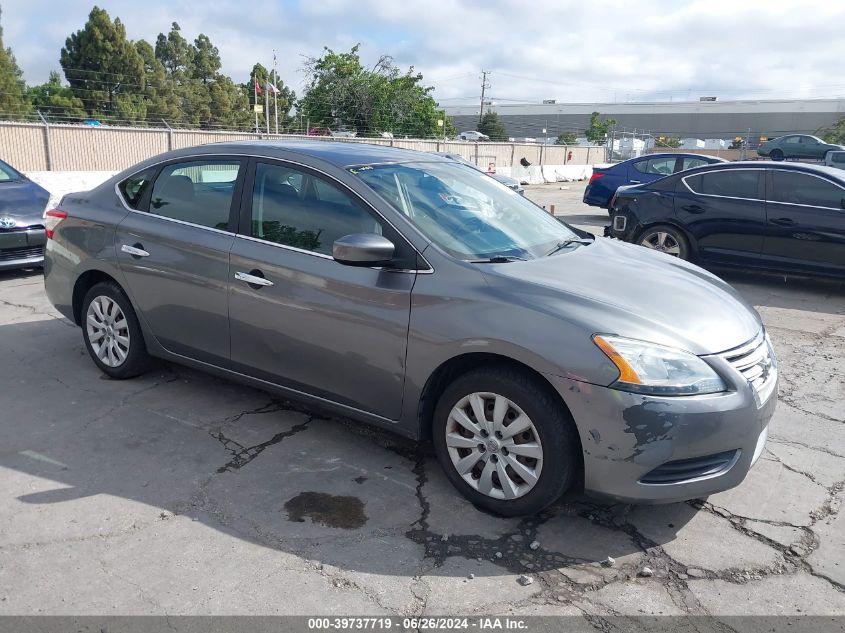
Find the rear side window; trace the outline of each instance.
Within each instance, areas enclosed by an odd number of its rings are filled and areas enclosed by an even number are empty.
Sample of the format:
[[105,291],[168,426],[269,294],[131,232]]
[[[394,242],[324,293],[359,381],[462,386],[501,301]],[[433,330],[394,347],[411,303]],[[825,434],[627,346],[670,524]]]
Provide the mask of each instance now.
[[656,158],[635,162],[633,165],[636,170],[642,173],[655,174],[664,176],[673,174],[675,168],[676,158],[672,157],[667,158]]
[[685,182],[695,193],[718,196],[751,199],[759,199],[759,171],[753,170],[724,170],[708,172],[685,178]]
[[827,180],[814,176],[797,172],[772,170],[772,189],[769,200],[777,202],[842,209],[845,196],[845,190]]
[[135,174],[131,176],[119,183],[118,188],[126,204],[133,209],[137,209],[145,192],[148,188],[155,174],[156,169],[151,167]]
[[164,167],[153,185],[149,211],[153,214],[177,220],[220,230],[228,230],[230,213],[235,187],[241,168],[240,161],[196,161],[172,164]]

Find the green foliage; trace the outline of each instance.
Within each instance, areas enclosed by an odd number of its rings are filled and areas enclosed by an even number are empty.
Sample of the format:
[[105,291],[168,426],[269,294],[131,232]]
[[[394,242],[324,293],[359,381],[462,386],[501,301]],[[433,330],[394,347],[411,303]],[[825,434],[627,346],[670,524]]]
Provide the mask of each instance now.
[[142,114],[143,108],[139,108],[136,97],[144,91],[144,62],[132,42],[127,39],[125,28],[118,17],[113,22],[107,12],[95,6],[83,28],[70,36],[61,51],[60,61],[74,96],[80,99],[91,116],[107,118],[112,117],[127,118],[134,122]]
[[675,149],[680,147],[681,143],[681,139],[677,137],[667,136],[660,136],[657,140],[657,144],[659,147],[666,148]]
[[347,129],[356,131],[361,135],[378,135],[384,132],[390,132],[397,136],[439,137],[444,131],[436,125],[442,115],[430,93],[433,88],[422,85],[422,75],[414,72],[413,66],[403,73],[389,56],[382,56],[372,69],[367,69],[362,65],[357,44],[348,52],[338,53],[326,47],[320,58],[311,57],[306,61],[304,69],[308,76],[307,92],[298,105],[298,109],[313,127],[327,128],[332,130]]
[[484,114],[478,127],[478,131],[488,136],[491,141],[508,141],[508,133],[498,114],[490,111]]
[[46,83],[28,88],[26,93],[28,99],[34,108],[55,121],[72,121],[88,117],[82,100],[74,96],[70,88],[62,84],[61,76],[58,72],[52,71]]
[[561,145],[573,145],[577,144],[577,135],[573,132],[566,132],[559,135],[556,140],[556,144]]
[[618,122],[614,119],[606,119],[602,120],[599,112],[592,112],[591,115],[589,127],[585,130],[585,135],[588,140],[594,143],[603,143],[607,137],[608,132],[611,126],[615,125]]
[[817,132],[825,142],[836,144],[845,144],[845,117],[840,117],[834,124],[827,128],[821,129]]
[[0,27],[0,118],[18,118],[29,113],[31,109],[26,94],[26,86],[22,78],[22,73],[10,48],[5,48],[3,40],[2,24]]

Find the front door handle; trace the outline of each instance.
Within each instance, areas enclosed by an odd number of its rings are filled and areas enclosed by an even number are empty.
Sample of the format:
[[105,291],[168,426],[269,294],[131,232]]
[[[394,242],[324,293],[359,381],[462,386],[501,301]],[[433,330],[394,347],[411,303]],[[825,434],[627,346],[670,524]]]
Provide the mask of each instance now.
[[642,182],[638,180],[629,180],[629,183],[634,184],[639,184]]
[[795,221],[790,218],[777,218],[771,220],[770,219],[771,223],[781,226],[789,227],[794,225]]
[[689,213],[698,214],[704,213],[705,209],[699,205],[687,205],[682,207],[683,210]]
[[263,277],[260,270],[253,270],[249,273],[241,272],[236,272],[234,276],[237,280],[242,281],[255,288],[274,286],[273,282]]
[[147,257],[151,254],[143,249],[141,244],[130,245],[124,244],[121,247],[121,251],[130,255],[137,258],[143,257]]

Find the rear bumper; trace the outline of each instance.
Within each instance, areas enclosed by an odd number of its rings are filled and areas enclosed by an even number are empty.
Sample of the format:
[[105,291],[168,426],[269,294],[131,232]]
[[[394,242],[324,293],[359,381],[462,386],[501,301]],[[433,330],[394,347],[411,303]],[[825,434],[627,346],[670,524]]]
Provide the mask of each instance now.
[[603,188],[599,188],[593,185],[588,185],[585,191],[582,199],[583,203],[591,206],[595,206],[603,208],[608,208],[613,193]]
[[[583,449],[585,493],[625,503],[667,503],[704,497],[739,485],[761,453],[766,440],[768,423],[775,409],[777,398],[777,376],[770,397],[759,406],[749,385],[738,385],[738,390],[712,395],[674,398],[644,396],[563,378],[548,376],[570,409],[577,426]],[[696,472],[692,469],[697,463],[712,464],[722,455],[728,455],[718,466]],[[682,472],[680,480],[673,481],[667,472]]]

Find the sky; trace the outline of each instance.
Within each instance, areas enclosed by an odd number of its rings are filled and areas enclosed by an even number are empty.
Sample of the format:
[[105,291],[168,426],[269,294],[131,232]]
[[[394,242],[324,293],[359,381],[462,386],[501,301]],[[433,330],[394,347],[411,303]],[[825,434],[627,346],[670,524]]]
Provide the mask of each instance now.
[[[301,95],[304,78],[302,68],[304,57],[319,56],[324,46],[341,52],[360,42],[362,59],[370,65],[382,55],[390,55],[403,70],[413,66],[435,90],[433,94],[442,106],[478,102],[482,70],[489,70],[487,97],[497,103],[538,102],[544,99],[572,102],[680,101],[715,95],[723,99],[821,98],[845,95],[845,79],[839,72],[845,53],[845,3],[832,0],[816,3],[786,0],[666,0],[628,1],[511,0],[264,0],[260,3],[235,0],[100,0],[99,5],[126,25],[128,37],[152,42],[176,20],[189,40],[205,32],[220,51],[224,71],[238,83],[245,82],[255,61],[270,67],[275,48],[281,79]],[[0,0],[5,45],[11,47],[28,83],[43,83],[51,70],[60,70],[59,53],[68,34],[82,28],[93,5],[91,0]]]

